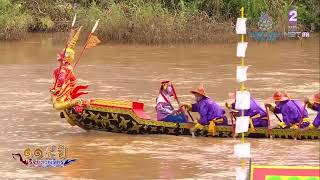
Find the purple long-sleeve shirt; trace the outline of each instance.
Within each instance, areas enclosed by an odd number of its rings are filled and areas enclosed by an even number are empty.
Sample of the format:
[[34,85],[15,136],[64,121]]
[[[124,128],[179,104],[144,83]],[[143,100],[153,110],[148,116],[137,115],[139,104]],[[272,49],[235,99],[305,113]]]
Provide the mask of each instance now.
[[[253,125],[256,127],[267,127],[267,122],[266,118],[267,116],[266,112],[259,104],[255,99],[251,97],[250,102],[250,109],[246,110],[244,110],[244,116],[251,116],[249,117],[260,116],[256,118],[253,118]],[[232,109],[235,109],[235,103],[232,103]],[[242,112],[238,113],[238,117],[239,116],[243,115],[240,113]]]
[[318,128],[320,125],[320,104],[314,103],[312,107],[310,108],[312,109],[316,111],[317,111],[317,115],[313,122],[313,126],[316,128]]
[[192,104],[192,112],[197,112],[199,113],[201,117],[198,123],[202,125],[207,125],[211,122],[210,121],[216,118],[219,119],[219,118],[223,118],[224,120],[222,124],[226,124],[227,122],[225,115],[225,111],[217,104],[214,101],[207,97],[203,97],[201,100],[194,104]]
[[[304,109],[303,118],[307,118],[308,117],[308,113],[303,107],[301,102],[297,100],[287,100],[280,103],[277,105],[276,106],[274,110],[275,113],[279,114],[281,113],[283,118],[283,122],[285,123],[288,128],[289,126],[290,128],[291,124],[299,123],[301,119],[303,109]],[[310,125],[307,123],[303,123],[302,127],[305,126]]]

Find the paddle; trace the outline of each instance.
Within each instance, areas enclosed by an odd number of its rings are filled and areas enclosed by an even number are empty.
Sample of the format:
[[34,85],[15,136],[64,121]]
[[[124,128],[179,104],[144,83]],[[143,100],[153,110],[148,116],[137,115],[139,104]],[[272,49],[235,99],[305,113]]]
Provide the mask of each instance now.
[[[172,83],[171,84],[171,85],[174,95],[179,107],[180,107],[180,102],[178,98],[174,87]],[[182,112],[186,119],[187,119],[187,116],[183,108],[179,108]],[[192,121],[194,122],[194,120],[190,112],[188,111],[187,111]]]
[[76,66],[78,63],[83,54],[89,43],[91,37],[93,36],[94,32],[96,29],[99,23],[99,20],[97,20],[92,30],[89,34],[87,38],[86,42],[81,51],[80,55],[78,57],[76,62],[73,67],[73,71],[76,67]]
[[236,118],[233,111],[232,111],[230,107],[229,108],[226,101],[226,106],[229,111],[230,116],[231,120],[231,122],[233,137],[235,135],[234,120],[236,120]]
[[[306,108],[307,104],[305,101],[301,115],[301,119],[298,125],[298,129],[297,134],[296,136],[299,136],[299,134],[304,132],[306,130],[299,131],[300,128],[302,123],[303,123],[304,116],[304,112]],[[294,138],[296,139],[297,137]]]
[[268,123],[268,133],[270,138],[272,138],[272,131],[271,133],[272,129],[270,127],[270,120],[269,109],[267,105],[265,104],[266,111]]
[[304,103],[303,109],[301,115],[301,119],[298,125],[299,129],[300,128],[302,123],[303,123],[304,116],[304,112],[306,108],[307,104],[308,103]]
[[283,122],[276,113],[273,112],[274,114],[277,118],[279,122]]
[[[95,23],[94,27],[93,27],[91,32],[90,32],[88,36],[85,44],[82,49],[80,54],[77,59],[77,60],[72,69],[73,69],[73,71],[75,70],[76,66],[77,65],[85,50],[86,49],[90,47],[90,48],[94,46],[98,43],[99,43],[101,42],[97,39],[98,41],[95,45],[95,42],[91,43],[93,42],[90,43],[90,40],[93,40],[90,38],[98,38],[94,36],[93,37],[94,32],[96,29],[99,23],[99,18]],[[71,71],[66,75],[66,79],[68,78],[71,73]]]

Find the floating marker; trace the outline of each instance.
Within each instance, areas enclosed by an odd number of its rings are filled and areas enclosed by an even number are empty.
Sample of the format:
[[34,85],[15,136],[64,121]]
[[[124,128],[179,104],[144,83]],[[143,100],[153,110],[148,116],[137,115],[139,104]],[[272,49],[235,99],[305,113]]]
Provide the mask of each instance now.
[[242,169],[244,168],[238,168],[240,167],[234,169],[236,169],[236,180],[248,180],[249,174],[249,170],[248,168]]
[[245,57],[247,47],[248,43],[249,42],[239,42],[237,45],[237,57]]
[[237,82],[243,82],[247,80],[247,72],[248,66],[237,66],[237,74],[236,76]]
[[246,34],[246,22],[247,18],[237,18],[236,27],[236,34]]
[[239,116],[241,117],[237,117],[236,120],[236,128],[235,132],[238,133],[247,132],[248,130],[250,117],[248,116]]
[[239,158],[249,158],[251,157],[250,150],[250,143],[240,143],[242,144],[238,144],[234,145],[234,155]]
[[249,91],[237,91],[236,94],[236,101],[235,108],[241,110],[245,110],[250,109],[250,95]]

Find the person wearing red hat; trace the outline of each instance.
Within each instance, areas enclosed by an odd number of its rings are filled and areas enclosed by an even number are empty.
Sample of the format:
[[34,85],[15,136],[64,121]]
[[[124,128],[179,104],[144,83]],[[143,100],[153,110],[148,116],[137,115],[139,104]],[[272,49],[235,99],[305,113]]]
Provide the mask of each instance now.
[[319,128],[320,124],[320,91],[319,93],[315,94],[313,100],[315,102],[311,102],[308,98],[305,98],[305,103],[307,104],[309,108],[315,111],[317,111],[317,115],[312,124],[311,122],[310,125],[305,129],[312,129]]
[[303,122],[301,125],[302,128],[308,126],[309,124],[308,112],[303,108],[302,104],[297,101],[291,100],[286,96],[283,96],[280,91],[276,91],[273,96],[273,100],[275,101],[275,105],[269,104],[265,104],[267,105],[265,106],[270,108],[268,109],[276,114],[282,114],[283,120],[279,125],[282,128],[292,128],[296,129],[303,116]]
[[195,127],[197,128],[197,127],[201,128],[203,125],[207,125],[212,124],[213,126],[218,125],[227,125],[227,119],[225,115],[225,110],[222,108],[210,98],[206,96],[205,90],[203,86],[200,86],[194,90],[190,91],[194,96],[196,101],[196,103],[192,104],[182,104],[182,105],[186,110],[194,112],[198,112],[201,116],[197,123]]
[[174,108],[171,103],[171,97],[175,95],[174,94],[173,89],[169,80],[164,80],[161,82],[161,86],[160,88],[158,97],[156,100],[156,105],[157,119],[160,121],[172,122],[179,123],[183,123],[187,122],[187,120],[185,116],[178,110],[174,110]]

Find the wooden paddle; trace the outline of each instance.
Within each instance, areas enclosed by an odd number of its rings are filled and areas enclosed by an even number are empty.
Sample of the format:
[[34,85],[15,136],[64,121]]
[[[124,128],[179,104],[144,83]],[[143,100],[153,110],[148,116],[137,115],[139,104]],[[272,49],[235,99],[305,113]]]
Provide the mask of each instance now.
[[270,120],[269,109],[267,105],[265,104],[266,111],[267,115],[268,125],[268,133],[270,138],[272,138],[272,129],[270,127]]
[[283,122],[276,113],[273,112],[274,114],[277,118],[279,122]]
[[84,52],[87,48],[87,47],[89,44],[90,39],[93,35],[98,25],[100,20],[98,19],[95,23],[94,27],[93,27],[91,32],[90,32],[84,45],[80,53],[80,54],[77,59],[74,65],[73,64],[73,69],[74,71],[76,67]]
[[[187,121],[187,116],[183,108],[180,108],[180,102],[178,98],[174,87],[172,83],[171,82],[171,86],[176,100],[178,104],[179,108],[182,112],[182,113],[185,117]],[[194,127],[192,127],[188,130],[190,130],[190,134],[191,132],[193,139],[195,136],[195,134]],[[194,119],[189,111],[187,111],[189,116],[190,116],[191,119],[193,123],[194,121],[195,123]]]
[[307,104],[308,103],[304,103],[303,109],[301,115],[301,119],[298,125],[298,129],[295,139],[296,141],[296,139],[300,134],[301,133],[305,132],[303,130],[301,131],[298,130],[301,128],[301,124],[303,123],[304,116],[304,112],[306,108]]
[[[180,107],[180,102],[178,98],[174,87],[172,83],[171,84],[171,85],[174,95],[179,107]],[[183,108],[179,108],[182,112],[185,117],[187,117],[187,116]],[[189,111],[187,111],[189,116],[190,116],[191,119],[194,123],[194,119]]]
[[307,105],[307,103],[304,103],[303,109],[301,115],[301,119],[298,125],[298,128],[300,128],[302,123],[303,123],[304,115],[305,110]]
[[236,120],[236,118],[233,111],[232,112],[231,108],[228,107],[227,103],[226,101],[226,106],[229,111],[230,116],[231,120],[231,122],[233,137],[235,134],[234,120]]

